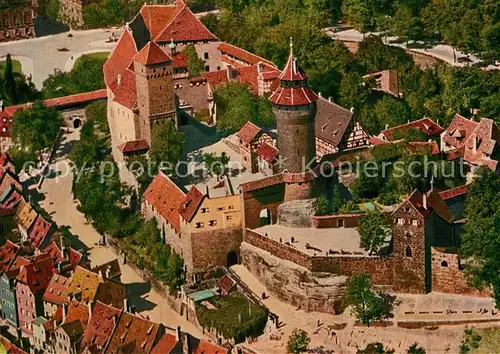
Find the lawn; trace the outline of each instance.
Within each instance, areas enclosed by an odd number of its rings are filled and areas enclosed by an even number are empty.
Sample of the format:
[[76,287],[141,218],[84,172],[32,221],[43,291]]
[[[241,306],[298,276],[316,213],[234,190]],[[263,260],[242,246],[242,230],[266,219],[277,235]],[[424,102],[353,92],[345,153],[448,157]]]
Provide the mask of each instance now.
[[481,338],[478,343],[480,347],[476,348],[469,344],[471,351],[470,353],[479,354],[500,353],[500,328],[496,327],[492,327],[490,328],[478,329],[474,329],[474,333],[480,336]]
[[[12,60],[13,72],[20,73],[22,73],[21,63],[17,60]],[[5,69],[5,65],[6,61],[5,60],[1,60],[0,63],[0,73],[3,73]]]
[[96,59],[100,59],[104,61],[107,59],[110,53],[111,52],[95,52],[97,53],[92,53],[84,55],[83,55],[77,59],[74,65],[74,67],[77,67],[83,58],[86,57]]

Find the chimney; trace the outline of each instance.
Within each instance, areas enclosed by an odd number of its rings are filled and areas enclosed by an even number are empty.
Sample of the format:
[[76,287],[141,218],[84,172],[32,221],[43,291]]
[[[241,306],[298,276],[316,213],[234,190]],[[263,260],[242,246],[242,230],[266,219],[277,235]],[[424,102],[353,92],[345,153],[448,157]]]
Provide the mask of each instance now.
[[117,84],[120,85],[122,80],[122,76],[123,75],[119,74],[117,76]]
[[426,211],[427,209],[427,194],[425,193],[423,193],[423,207]]
[[0,112],[3,112],[4,108],[4,101],[2,100],[0,100]]
[[351,107],[350,110],[351,113],[354,113],[354,107]]
[[477,136],[475,133],[473,136],[473,145],[472,149],[473,153],[476,153],[477,151]]
[[65,307],[67,307],[66,303],[63,303],[62,306],[62,323],[64,323],[66,319],[67,312],[67,308]]
[[105,271],[105,275],[106,279],[109,279],[110,277],[110,267],[108,266]]
[[171,38],[171,44],[170,42],[169,46],[171,53],[171,54],[173,57],[176,53],[176,45],[173,40],[173,38]]
[[60,247],[62,252],[64,252],[65,248],[64,237],[61,233],[60,240]]
[[208,184],[206,187],[206,197],[209,198],[210,198],[209,189]]
[[328,96],[328,100],[331,104],[333,101],[331,95],[329,98]]
[[99,272],[100,274],[100,275],[103,280],[107,279],[106,272],[102,269],[101,268]]
[[263,63],[259,61],[257,64],[257,70],[259,75],[262,74],[263,70]]
[[177,326],[176,333],[176,339],[178,343],[181,339],[181,326]]
[[92,306],[90,299],[87,304],[88,305],[89,319],[89,321],[92,315],[92,308],[91,304]]
[[135,305],[130,305],[130,311],[128,311],[132,314],[135,314],[136,313],[136,309]]
[[318,95],[321,99],[322,97],[322,93],[320,92],[318,92]]
[[123,301],[123,309],[125,312],[129,312],[128,299],[125,297]]

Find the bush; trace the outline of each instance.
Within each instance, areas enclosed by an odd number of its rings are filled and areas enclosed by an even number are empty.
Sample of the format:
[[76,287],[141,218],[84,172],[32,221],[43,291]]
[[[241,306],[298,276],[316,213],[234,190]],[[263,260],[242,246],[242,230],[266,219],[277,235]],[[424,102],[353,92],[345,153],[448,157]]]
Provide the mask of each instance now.
[[302,353],[306,351],[310,342],[310,339],[307,332],[301,329],[294,329],[288,340],[287,347],[288,351],[291,353],[295,354]]

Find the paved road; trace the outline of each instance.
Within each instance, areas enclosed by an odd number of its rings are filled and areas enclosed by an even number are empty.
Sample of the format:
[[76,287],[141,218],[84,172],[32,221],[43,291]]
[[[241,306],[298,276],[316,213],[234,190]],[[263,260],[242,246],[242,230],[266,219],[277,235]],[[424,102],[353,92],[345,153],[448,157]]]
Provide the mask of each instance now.
[[[46,180],[40,192],[42,195],[40,204],[60,227],[68,226],[70,231],[85,245],[89,248],[89,255],[93,266],[99,265],[116,258],[116,254],[109,248],[96,246],[100,236],[86,220],[83,214],[78,211],[72,195],[71,189],[73,174],[69,166],[67,156],[78,137],[79,132],[74,132],[64,137],[58,152],[59,156],[51,166],[52,170],[57,171],[58,177]],[[122,265],[122,281],[126,286],[130,303],[134,305],[138,312],[154,321],[163,323],[172,328],[176,328],[179,324],[183,330],[202,338],[206,338],[200,331],[170,308],[164,298],[158,293],[150,288],[149,284],[144,282],[128,265]]]
[[[0,43],[0,59],[9,53],[16,59],[20,60],[22,65],[22,69],[25,75],[32,75],[35,85],[38,89],[42,88],[43,81],[51,74],[53,74],[55,69],[66,70],[71,70],[73,61],[71,58],[75,59],[83,53],[95,52],[110,51],[114,48],[115,43],[106,43],[112,32],[118,36],[123,31],[120,29],[96,29],[98,30],[75,31],[71,31],[72,37],[68,37],[69,32],[59,34],[50,36],[4,43]],[[59,48],[67,48],[68,52],[63,52],[56,50]]]
[[[468,54],[455,50],[451,45],[439,44],[426,50],[422,49],[409,48],[410,50],[434,56],[452,65],[459,66],[466,66],[478,62],[479,60],[473,56],[469,56],[472,61],[470,63],[464,62],[457,62],[455,59],[466,57]],[[337,32],[333,32],[330,28],[324,30],[330,37],[342,40],[359,42],[363,40],[363,34],[354,29]],[[392,37],[388,36],[386,44],[387,44],[407,49],[407,48],[405,43],[394,43],[397,39],[397,37]],[[500,69],[500,66],[495,67],[490,65],[488,69]],[[365,36],[369,35],[368,32]]]

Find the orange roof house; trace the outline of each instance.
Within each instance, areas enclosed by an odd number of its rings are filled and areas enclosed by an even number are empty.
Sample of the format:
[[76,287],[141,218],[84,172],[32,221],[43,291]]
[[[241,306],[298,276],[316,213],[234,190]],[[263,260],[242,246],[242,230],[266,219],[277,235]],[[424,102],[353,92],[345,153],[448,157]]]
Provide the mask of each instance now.
[[426,134],[429,138],[436,137],[443,132],[443,128],[430,119],[428,118],[424,118],[414,121],[388,129],[384,130],[380,133],[378,137],[386,141],[394,141],[395,139],[393,135],[396,133],[400,133],[405,132],[412,128],[421,131]]
[[122,311],[98,301],[94,305],[90,320],[85,329],[81,344],[82,349],[89,346],[95,346],[102,350],[111,336],[120,318]]
[[67,301],[68,293],[68,288],[70,283],[70,279],[61,275],[57,274],[53,274],[51,279],[44,293],[43,297],[43,301],[51,303],[55,305],[61,305]]

